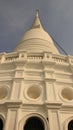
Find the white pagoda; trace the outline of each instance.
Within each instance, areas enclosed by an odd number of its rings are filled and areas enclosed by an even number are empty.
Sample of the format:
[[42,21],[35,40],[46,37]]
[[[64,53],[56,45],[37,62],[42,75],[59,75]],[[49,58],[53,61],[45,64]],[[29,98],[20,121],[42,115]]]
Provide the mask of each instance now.
[[34,21],[31,28],[24,34],[19,43],[16,47],[13,52],[9,53],[0,53],[0,130],[73,130],[73,56],[66,55],[60,54],[54,43],[53,39],[50,36],[43,28],[39,18],[38,12],[37,10],[36,15]]

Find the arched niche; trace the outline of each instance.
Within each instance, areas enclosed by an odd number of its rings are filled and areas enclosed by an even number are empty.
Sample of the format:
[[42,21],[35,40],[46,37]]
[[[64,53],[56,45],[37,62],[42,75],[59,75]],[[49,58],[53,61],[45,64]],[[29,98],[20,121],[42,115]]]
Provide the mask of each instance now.
[[71,120],[68,124],[68,130],[73,130],[73,120]]
[[1,117],[0,118],[0,130],[3,130],[4,126],[4,123]]
[[[48,130],[49,128],[48,122],[46,118],[41,115],[37,113],[33,113],[31,114],[30,114],[26,116],[22,119],[21,119],[19,123],[18,130],[22,129],[23,130],[28,130],[29,127],[30,129],[30,124],[32,124],[31,129],[29,130],[33,129],[32,130],[34,129],[32,127],[36,126],[36,127],[36,129],[34,130],[38,130],[40,127],[40,130]],[[37,126],[35,125],[39,125]]]
[[44,122],[38,117],[34,116],[32,117],[31,117],[27,119],[25,124],[23,128],[23,130],[35,130],[33,129],[38,130],[45,130]]
[[65,121],[62,126],[63,126],[63,130],[73,130],[73,116],[72,116],[67,119]]

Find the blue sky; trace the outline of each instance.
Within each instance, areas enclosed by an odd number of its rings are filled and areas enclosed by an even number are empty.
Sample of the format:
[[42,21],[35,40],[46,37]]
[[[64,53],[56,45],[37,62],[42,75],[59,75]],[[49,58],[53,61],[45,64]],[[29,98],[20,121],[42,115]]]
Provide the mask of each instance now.
[[73,55],[73,0],[0,0],[0,52],[9,52],[13,50],[19,42],[19,41],[24,33],[31,25],[35,16],[36,9],[39,9],[39,13],[41,21],[46,31],[54,38],[57,43],[61,45],[68,54]]

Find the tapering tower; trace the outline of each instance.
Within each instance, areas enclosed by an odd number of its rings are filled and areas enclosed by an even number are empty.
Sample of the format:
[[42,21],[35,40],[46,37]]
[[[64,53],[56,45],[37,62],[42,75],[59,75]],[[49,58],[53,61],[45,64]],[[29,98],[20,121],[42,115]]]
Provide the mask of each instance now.
[[36,15],[33,23],[31,28],[25,33],[24,34],[20,41],[18,45],[16,46],[15,51],[20,51],[35,52],[39,52],[37,53],[42,52],[46,52],[44,51],[48,52],[52,52],[58,54],[59,54],[58,50],[57,49],[54,45],[54,43],[52,39],[48,33],[46,32],[42,26],[41,22],[40,21],[38,11],[36,11]]
[[52,130],[72,130],[73,128],[73,57],[60,54],[54,43],[54,42],[50,36],[44,29],[41,23],[39,17],[38,12],[37,10],[36,15],[34,21],[31,28],[24,34],[19,43],[16,47],[13,52],[9,53],[1,53],[0,56],[0,130]]

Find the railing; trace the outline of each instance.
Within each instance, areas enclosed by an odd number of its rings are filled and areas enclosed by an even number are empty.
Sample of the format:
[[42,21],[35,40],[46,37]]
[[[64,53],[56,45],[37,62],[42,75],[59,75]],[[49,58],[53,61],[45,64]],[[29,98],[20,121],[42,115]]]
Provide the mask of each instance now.
[[65,64],[69,64],[67,63],[73,64],[73,57],[72,56],[70,57],[71,56],[58,55],[50,53],[38,53],[40,54],[36,53],[29,53],[29,54],[25,52],[23,53],[18,53],[12,52],[14,53],[6,53],[0,54],[0,61],[1,65],[3,63],[13,62],[20,61],[30,60],[28,61],[37,61],[35,62],[40,61],[50,61],[58,63],[62,64],[60,63]]
[[55,62],[66,63],[67,63],[67,58],[65,57],[56,56],[52,56],[52,58]]
[[27,56],[27,59],[32,60],[39,60],[43,59],[43,56]]

